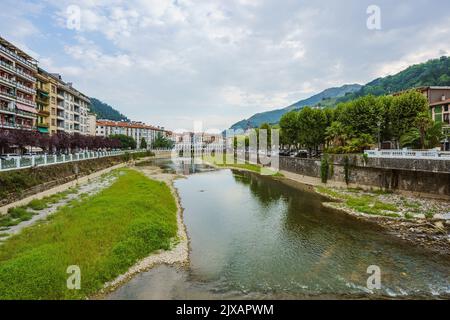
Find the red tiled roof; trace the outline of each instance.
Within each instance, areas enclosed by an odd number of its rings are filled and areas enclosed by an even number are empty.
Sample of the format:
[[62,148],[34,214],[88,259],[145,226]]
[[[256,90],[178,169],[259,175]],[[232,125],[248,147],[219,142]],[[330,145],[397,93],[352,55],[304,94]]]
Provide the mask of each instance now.
[[149,129],[161,131],[165,131],[165,130],[149,125],[144,124],[140,123],[131,122],[113,121],[98,120],[96,123],[97,126],[111,126],[115,127],[134,128]]

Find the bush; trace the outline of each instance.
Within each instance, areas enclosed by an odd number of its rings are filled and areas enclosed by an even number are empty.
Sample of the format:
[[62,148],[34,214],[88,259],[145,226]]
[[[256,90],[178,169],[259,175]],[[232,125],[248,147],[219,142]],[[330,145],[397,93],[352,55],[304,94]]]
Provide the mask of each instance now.
[[320,170],[321,168],[321,179],[322,183],[327,183],[329,172],[329,162],[328,155],[326,154],[324,154],[321,160],[321,165]]

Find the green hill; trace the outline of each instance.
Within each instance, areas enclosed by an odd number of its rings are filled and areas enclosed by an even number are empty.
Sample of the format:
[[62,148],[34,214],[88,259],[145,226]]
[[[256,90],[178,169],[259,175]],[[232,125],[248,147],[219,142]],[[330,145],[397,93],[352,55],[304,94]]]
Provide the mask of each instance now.
[[106,119],[115,121],[119,121],[123,120],[125,121],[129,121],[129,119],[124,115],[115,109],[111,106],[95,98],[90,98],[91,104],[91,106],[90,111],[96,114],[97,115],[97,119]]
[[352,93],[360,89],[362,85],[354,84],[346,85],[336,88],[329,88],[320,93],[303,100],[297,102],[287,107],[280,109],[256,114],[249,118],[238,122],[231,126],[231,129],[237,130],[242,129],[244,130],[250,127],[257,127],[266,122],[271,124],[278,123],[282,115],[292,110],[298,110],[305,106],[315,106],[320,105],[322,106],[333,105],[338,97],[343,97],[347,94]]
[[338,103],[348,101],[370,94],[377,96],[393,93],[417,87],[426,86],[450,86],[450,57],[443,57],[430,60],[424,63],[414,65],[394,75],[389,76],[376,79],[363,86],[357,85],[345,85],[339,88],[334,88],[328,89],[320,93],[305,100],[300,101],[286,108],[256,114],[248,119],[243,120],[233,125],[230,129],[246,129],[250,127],[258,127],[265,122],[273,124],[278,122],[282,115],[289,111],[301,108],[305,106],[312,106],[333,107]]
[[352,100],[361,96],[371,94],[376,96],[393,93],[417,87],[426,86],[450,86],[450,58],[443,56],[442,58],[430,60],[424,63],[414,65],[394,75],[376,79],[363,86],[360,90],[339,99],[338,102],[342,102]]

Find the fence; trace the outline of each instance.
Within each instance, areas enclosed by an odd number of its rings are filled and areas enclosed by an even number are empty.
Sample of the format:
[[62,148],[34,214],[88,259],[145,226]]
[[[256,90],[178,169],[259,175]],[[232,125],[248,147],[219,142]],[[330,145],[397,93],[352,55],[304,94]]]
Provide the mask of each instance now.
[[126,152],[133,153],[145,151],[146,150],[133,150],[131,151],[92,151],[76,153],[72,154],[48,155],[24,156],[20,157],[16,157],[9,159],[0,159],[0,171],[14,170],[28,168],[38,166],[43,166],[55,164],[86,160],[91,159],[108,157],[122,155],[126,153]]
[[417,159],[423,159],[444,160],[450,160],[450,152],[443,152],[439,150],[435,149],[429,150],[418,150],[403,149],[399,150],[367,150],[363,152],[370,158],[394,158]]

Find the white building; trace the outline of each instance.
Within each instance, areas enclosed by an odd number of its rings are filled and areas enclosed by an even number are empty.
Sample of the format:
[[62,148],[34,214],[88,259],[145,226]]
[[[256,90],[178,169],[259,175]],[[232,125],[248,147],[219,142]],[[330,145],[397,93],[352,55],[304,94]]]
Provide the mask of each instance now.
[[167,137],[169,134],[169,132],[164,130],[164,128],[156,127],[145,124],[141,122],[133,122],[102,120],[98,120],[96,124],[96,136],[102,136],[107,137],[113,135],[120,134],[132,137],[136,141],[138,149],[140,147],[141,139],[144,138],[147,143],[147,146],[150,147],[158,135],[161,134]]
[[85,135],[89,135],[89,125],[88,121],[90,101],[89,98],[74,88],[70,82],[68,83],[63,82],[60,75],[56,74],[52,74],[52,76],[56,77],[58,81],[57,92],[57,130],[69,133],[79,133]]

